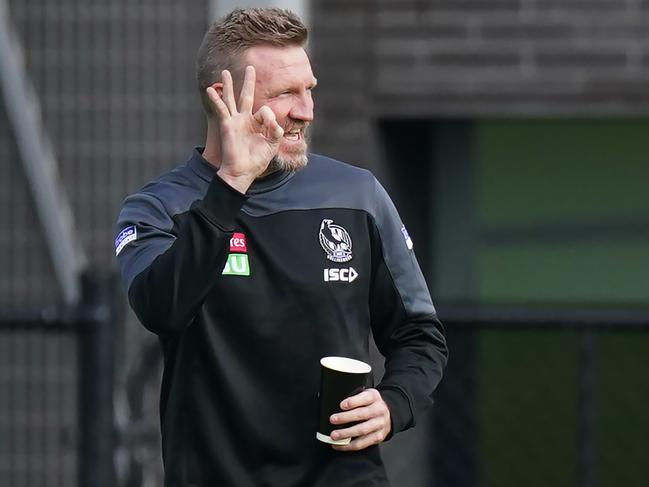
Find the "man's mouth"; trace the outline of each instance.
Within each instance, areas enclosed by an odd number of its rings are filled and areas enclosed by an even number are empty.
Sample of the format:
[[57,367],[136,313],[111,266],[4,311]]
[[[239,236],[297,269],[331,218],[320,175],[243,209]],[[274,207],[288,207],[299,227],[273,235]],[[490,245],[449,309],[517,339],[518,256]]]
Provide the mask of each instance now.
[[294,131],[289,131],[284,133],[284,138],[289,139],[287,140],[297,141],[302,139],[303,138],[302,131],[300,130],[292,130]]
[[309,126],[309,124],[292,123],[285,129],[284,134],[284,138],[290,141],[295,142],[304,141],[305,139],[306,131]]

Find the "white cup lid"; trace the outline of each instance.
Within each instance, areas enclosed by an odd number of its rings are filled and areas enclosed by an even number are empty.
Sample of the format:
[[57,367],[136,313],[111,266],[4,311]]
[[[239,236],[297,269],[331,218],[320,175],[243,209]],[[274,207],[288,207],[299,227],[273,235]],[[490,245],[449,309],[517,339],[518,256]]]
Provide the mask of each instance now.
[[320,360],[321,365],[327,368],[341,372],[362,374],[371,372],[372,369],[370,365],[362,361],[345,357],[330,356],[324,357]]

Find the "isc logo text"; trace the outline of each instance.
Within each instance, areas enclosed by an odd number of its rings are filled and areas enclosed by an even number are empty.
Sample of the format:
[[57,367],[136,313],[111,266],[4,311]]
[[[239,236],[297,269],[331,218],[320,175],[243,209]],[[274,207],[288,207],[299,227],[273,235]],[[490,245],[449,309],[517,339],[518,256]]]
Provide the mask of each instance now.
[[352,266],[348,268],[324,268],[324,281],[327,282],[335,281],[346,282],[353,282],[358,276],[358,274]]

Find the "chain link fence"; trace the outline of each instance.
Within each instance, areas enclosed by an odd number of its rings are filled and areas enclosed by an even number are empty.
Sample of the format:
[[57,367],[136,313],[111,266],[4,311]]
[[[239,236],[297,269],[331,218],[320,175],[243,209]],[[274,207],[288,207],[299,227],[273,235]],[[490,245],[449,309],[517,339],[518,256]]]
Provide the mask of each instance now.
[[75,335],[68,330],[51,331],[42,327],[22,326],[15,321],[4,320],[0,325],[0,475],[2,485],[12,487],[63,486],[75,485],[77,477],[77,457],[76,440],[78,436],[78,378],[76,374],[77,349]]
[[[194,78],[194,55],[208,23],[208,1],[147,0],[132,2],[125,0],[0,0],[15,35],[21,61],[38,101],[44,129],[52,143],[62,187],[69,201],[76,230],[70,237],[87,251],[88,267],[99,274],[114,270],[114,223],[123,198],[154,177],[186,159],[193,146],[203,144],[204,121]],[[27,179],[16,134],[5,103],[0,96],[0,243],[0,374],[0,485],[11,487],[87,485],[77,481],[83,467],[79,461],[81,411],[79,391],[84,389],[80,376],[84,361],[79,333],[71,329],[53,331],[38,317],[27,325],[24,318],[41,309],[58,309],[62,297]],[[125,390],[127,371],[137,368],[141,355],[152,339],[129,313],[124,320],[116,323],[115,428],[124,434],[113,459],[119,486],[130,476],[129,466],[142,460],[142,447],[130,448],[137,420],[131,417]],[[159,466],[159,448],[148,453],[156,458]],[[157,422],[157,410],[146,412]],[[126,309],[122,299],[118,309]]]
[[9,487],[78,486],[91,487],[113,487],[116,483],[114,464],[116,445],[113,402],[115,359],[114,349],[115,333],[122,319],[121,308],[114,291],[116,284],[115,276],[100,278],[101,272],[83,276],[82,299],[77,307],[52,307],[40,312],[0,313],[0,484]]

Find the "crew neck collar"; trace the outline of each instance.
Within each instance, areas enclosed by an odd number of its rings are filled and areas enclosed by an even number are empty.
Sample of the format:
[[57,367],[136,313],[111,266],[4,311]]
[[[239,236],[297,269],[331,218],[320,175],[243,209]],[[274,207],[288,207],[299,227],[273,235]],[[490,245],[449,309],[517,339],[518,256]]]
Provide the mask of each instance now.
[[[280,186],[289,180],[295,175],[295,171],[282,170],[278,170],[261,178],[256,179],[247,191],[249,195],[257,194],[273,190]],[[217,168],[209,163],[202,155],[204,147],[195,147],[192,153],[192,156],[189,161],[189,165],[196,174],[203,179],[210,182],[216,174]]]

